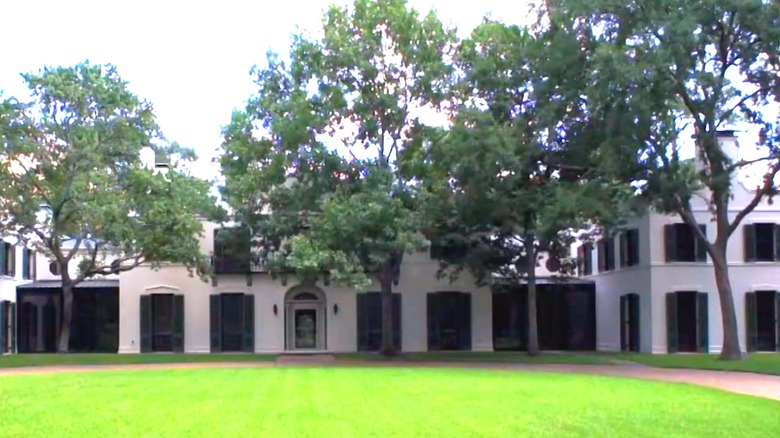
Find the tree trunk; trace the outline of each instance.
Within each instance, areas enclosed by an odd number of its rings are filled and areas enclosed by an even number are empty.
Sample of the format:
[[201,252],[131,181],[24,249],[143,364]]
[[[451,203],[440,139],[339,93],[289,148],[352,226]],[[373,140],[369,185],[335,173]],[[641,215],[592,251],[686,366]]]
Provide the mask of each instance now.
[[719,359],[724,360],[741,360],[744,358],[741,350],[738,333],[736,314],[726,259],[725,245],[713,245],[713,262],[722,318],[723,330],[723,342],[722,349]]
[[[539,346],[538,337],[536,283],[535,271],[536,265],[536,254],[533,242],[534,242],[532,235],[526,238],[527,265],[526,268],[527,273],[528,327],[527,352],[529,356],[535,356],[539,354]],[[529,240],[532,244],[528,245]]]
[[62,288],[62,315],[59,335],[57,353],[68,353],[73,309],[73,285],[68,281],[63,281]]
[[391,263],[386,263],[381,276],[380,275],[381,291],[382,330],[382,344],[380,352],[386,356],[394,356],[397,352],[393,341],[394,339],[392,291],[393,271]]

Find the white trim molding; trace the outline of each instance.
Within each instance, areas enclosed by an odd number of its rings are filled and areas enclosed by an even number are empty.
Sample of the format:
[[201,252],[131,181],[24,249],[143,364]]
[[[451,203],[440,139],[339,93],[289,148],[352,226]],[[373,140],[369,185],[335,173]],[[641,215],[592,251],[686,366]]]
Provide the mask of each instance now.
[[690,284],[686,285],[684,284],[682,285],[676,285],[672,286],[668,292],[684,292],[693,291],[707,293],[709,292],[702,285],[698,284]]
[[148,287],[147,286],[144,290],[145,292],[149,292],[157,290],[161,290],[180,291],[179,287],[174,286],[170,285],[164,285],[160,284],[162,285],[156,285]]

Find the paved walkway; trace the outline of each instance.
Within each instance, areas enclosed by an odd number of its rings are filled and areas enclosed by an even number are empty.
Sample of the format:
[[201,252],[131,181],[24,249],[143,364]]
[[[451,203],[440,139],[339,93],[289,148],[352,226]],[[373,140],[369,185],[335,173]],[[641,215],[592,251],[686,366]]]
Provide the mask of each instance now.
[[302,366],[383,367],[434,368],[463,368],[530,371],[537,372],[569,373],[625,377],[670,382],[685,383],[714,388],[741,394],[756,396],[780,401],[780,376],[766,375],[752,373],[683,369],[658,368],[637,364],[613,365],[534,364],[493,363],[475,362],[395,362],[332,360],[283,360],[275,362],[180,363],[174,364],[80,365],[11,368],[0,369],[0,377],[12,375],[46,374],[70,372],[87,372],[117,370],[131,371],[142,370],[197,369],[230,368],[256,368]]

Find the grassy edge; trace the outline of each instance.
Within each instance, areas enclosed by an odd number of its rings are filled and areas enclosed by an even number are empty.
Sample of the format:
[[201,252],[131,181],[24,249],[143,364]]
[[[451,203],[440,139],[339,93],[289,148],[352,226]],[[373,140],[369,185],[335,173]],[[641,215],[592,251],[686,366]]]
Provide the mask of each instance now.
[[[333,353],[337,363],[352,364],[360,362],[390,362],[402,364],[441,362],[458,363],[537,364],[612,365],[619,366],[620,362],[629,362],[653,367],[679,369],[692,369],[754,373],[770,375],[780,375],[780,354],[752,354],[744,361],[738,362],[718,361],[716,355],[695,354],[677,355],[655,355],[636,353],[611,353],[593,352],[571,353],[545,353],[532,357],[523,352],[425,352],[421,353],[403,353],[391,358],[387,358],[375,353]],[[136,354],[94,353],[92,354],[19,354],[0,356],[0,369],[49,366],[175,364],[189,363],[268,362],[276,360],[277,354],[227,353],[188,353],[184,354],[166,353]]]
[[235,353],[214,354],[206,353],[186,353],[182,354],[170,353],[118,354],[114,353],[75,353],[71,354],[17,354],[0,356],[0,369],[30,367],[55,366],[131,365],[154,364],[208,363],[245,362],[270,362],[276,360],[276,355],[267,354]]
[[653,367],[675,369],[693,369],[713,371],[723,371],[762,374],[780,376],[780,353],[769,353],[751,354],[745,359],[741,361],[721,361],[716,354],[681,354],[657,355],[637,353],[622,353],[620,354],[610,354],[613,358]]

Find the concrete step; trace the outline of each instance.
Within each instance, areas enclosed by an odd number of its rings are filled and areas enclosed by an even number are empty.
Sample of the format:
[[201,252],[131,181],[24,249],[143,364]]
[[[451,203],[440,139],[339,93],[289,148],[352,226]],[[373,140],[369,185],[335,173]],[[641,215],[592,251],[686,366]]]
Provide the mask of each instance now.
[[295,353],[291,354],[281,354],[277,356],[276,361],[277,363],[288,364],[311,364],[315,365],[320,364],[332,364],[335,360],[335,356],[328,354],[316,354]]

